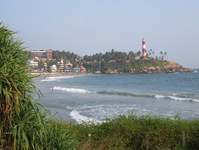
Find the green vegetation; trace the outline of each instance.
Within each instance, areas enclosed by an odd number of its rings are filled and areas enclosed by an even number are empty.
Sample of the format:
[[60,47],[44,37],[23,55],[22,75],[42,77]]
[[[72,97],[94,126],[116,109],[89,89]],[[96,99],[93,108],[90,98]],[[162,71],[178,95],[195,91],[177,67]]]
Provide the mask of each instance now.
[[[10,30],[1,23],[0,24],[0,149],[11,150],[48,149],[63,149],[68,148],[75,149],[75,142],[67,131],[65,133],[65,129],[59,129],[59,124],[54,124],[50,121],[46,119],[46,116],[44,108],[38,104],[32,96],[35,95],[40,95],[38,91],[32,82],[33,76],[27,73],[28,68],[27,63],[27,52],[24,52],[24,48],[22,46],[22,42],[18,40],[15,40],[14,35],[16,33]],[[57,142],[58,144],[53,143]]]
[[63,50],[64,51],[59,51],[57,50],[52,52],[53,59],[57,60],[55,61],[60,61],[61,57],[62,58],[65,60],[66,59],[70,61],[74,66],[75,67],[78,65],[76,61],[76,60],[79,56],[78,55],[68,51],[67,52]]
[[148,59],[147,60],[143,60],[139,59],[141,55],[141,52],[139,51],[136,53],[135,53],[131,51],[129,53],[114,51],[114,49],[113,49],[109,52],[104,53],[106,54],[99,53],[101,54],[96,54],[91,56],[87,56],[87,55],[83,57],[83,65],[89,73],[90,72],[94,72],[99,71],[102,73],[107,73],[108,70],[116,70],[118,74],[119,73],[132,73],[133,68],[134,69],[143,70],[147,67],[157,67],[157,66],[161,67],[163,66],[165,61],[163,60],[155,59],[152,57],[148,57]]
[[161,149],[169,150],[170,149],[178,149],[176,150],[185,149],[194,150],[199,149],[199,120],[182,120],[177,116],[173,119],[156,117],[148,116],[143,116],[139,117],[134,115],[133,113],[128,116],[122,115],[117,117],[114,119],[108,119],[106,122],[99,125],[89,124],[73,125],[73,128],[69,129],[76,132],[76,137],[80,144],[79,149],[86,150],[91,150],[95,149],[100,150],[114,149],[121,150],[132,150]]

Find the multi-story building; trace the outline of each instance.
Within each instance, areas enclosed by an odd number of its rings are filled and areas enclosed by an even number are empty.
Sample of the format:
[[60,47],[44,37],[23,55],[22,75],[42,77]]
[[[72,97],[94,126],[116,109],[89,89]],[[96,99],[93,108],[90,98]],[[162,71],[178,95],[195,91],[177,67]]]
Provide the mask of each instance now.
[[37,57],[37,58],[41,59],[45,59],[52,60],[52,49],[47,49],[49,50],[35,50],[31,51],[31,59],[33,59]]
[[52,60],[52,49],[47,49],[49,50],[46,50],[47,55],[47,59],[50,60]]

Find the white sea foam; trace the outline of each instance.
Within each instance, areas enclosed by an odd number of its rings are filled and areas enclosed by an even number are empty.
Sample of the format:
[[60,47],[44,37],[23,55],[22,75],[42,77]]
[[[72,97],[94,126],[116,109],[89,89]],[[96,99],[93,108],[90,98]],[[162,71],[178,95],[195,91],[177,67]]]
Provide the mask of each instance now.
[[193,102],[195,102],[199,103],[199,99],[192,99]]
[[61,78],[62,79],[65,79],[74,78],[74,76],[57,76],[55,77],[46,77],[46,78],[41,80],[41,82],[48,82],[55,81],[59,82]]
[[55,80],[49,79],[42,79],[41,82],[47,82],[58,81],[54,79]]
[[195,102],[199,103],[199,99],[187,98],[177,97],[173,96],[169,96],[167,97],[173,100],[180,101],[186,101]]
[[166,97],[162,95],[155,95],[155,98],[158,99],[164,99]]
[[[119,115],[128,115],[134,113],[137,115],[145,115],[149,113],[153,115],[157,115],[157,112],[149,110],[150,109],[145,108],[141,108],[137,105],[119,105],[115,104],[117,105],[80,105],[76,107],[70,107],[66,106],[67,108],[67,109],[71,110],[70,116],[71,116],[72,120],[73,118],[76,122],[81,123],[85,122],[87,123],[91,122],[97,124],[99,124],[105,122],[107,118],[113,118]],[[82,112],[85,114],[89,114],[87,115],[92,116],[92,118],[81,114]]]
[[69,106],[66,106],[67,109],[72,110],[73,110],[73,107]]
[[167,96],[159,95],[155,95],[155,98],[158,99],[168,99],[178,101],[184,101],[197,102],[199,103],[199,99],[197,99],[186,97],[177,97],[177,94],[173,93],[172,96]]
[[78,123],[80,124],[83,123],[92,123],[97,124],[102,122],[88,117],[86,116],[81,115],[80,112],[79,112],[76,110],[72,110],[70,113],[70,115],[72,118],[73,119]]
[[59,87],[56,86],[51,88],[53,90],[59,90],[71,93],[91,93],[91,92],[85,89],[71,88]]
[[169,96],[167,97],[173,100],[182,101],[191,101],[193,99],[189,98],[185,98],[172,96]]

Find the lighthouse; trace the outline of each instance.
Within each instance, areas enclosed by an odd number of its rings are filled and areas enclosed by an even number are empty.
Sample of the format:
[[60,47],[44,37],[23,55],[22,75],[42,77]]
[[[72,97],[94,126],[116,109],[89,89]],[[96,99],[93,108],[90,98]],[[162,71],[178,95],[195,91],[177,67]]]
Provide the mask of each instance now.
[[142,60],[146,60],[146,41],[143,37],[142,44]]

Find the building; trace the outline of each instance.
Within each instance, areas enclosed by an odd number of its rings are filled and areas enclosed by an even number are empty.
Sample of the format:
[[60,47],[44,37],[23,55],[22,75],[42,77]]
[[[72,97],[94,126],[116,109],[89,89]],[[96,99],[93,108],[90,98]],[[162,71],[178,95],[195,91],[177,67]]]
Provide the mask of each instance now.
[[66,61],[65,68],[65,72],[71,72],[73,67],[73,65],[70,61]]
[[33,59],[37,57],[37,58],[41,59],[45,59],[52,60],[52,49],[47,49],[49,50],[35,50],[31,51],[31,59]]
[[51,72],[57,72],[57,66],[56,65],[52,65],[51,68]]
[[33,60],[28,60],[28,65],[32,67],[33,68],[38,68],[38,62],[37,62]]
[[52,60],[52,49],[47,49],[49,50],[46,50],[47,55],[47,59],[50,60]]

